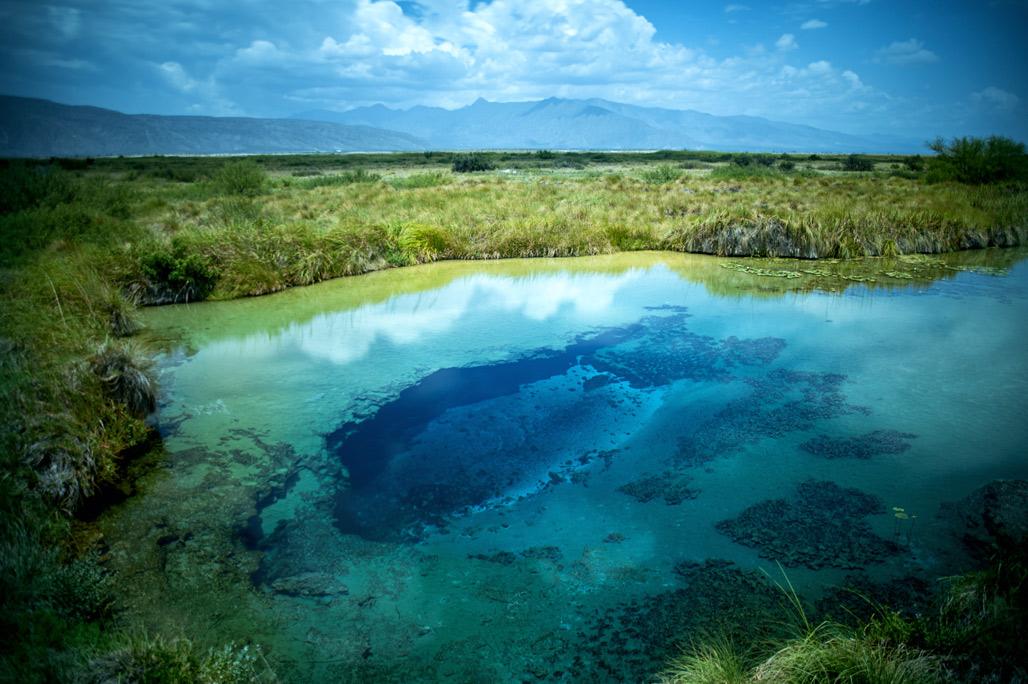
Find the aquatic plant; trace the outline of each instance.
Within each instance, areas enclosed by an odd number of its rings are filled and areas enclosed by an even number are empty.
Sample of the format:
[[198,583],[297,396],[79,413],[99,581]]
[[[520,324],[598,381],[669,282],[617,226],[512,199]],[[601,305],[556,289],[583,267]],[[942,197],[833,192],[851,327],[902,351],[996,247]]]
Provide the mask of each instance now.
[[842,458],[866,460],[878,455],[903,453],[911,447],[910,440],[915,439],[917,435],[893,430],[875,430],[859,436],[837,438],[826,435],[819,435],[804,442],[799,446],[802,450],[819,457],[829,459],[837,459]]
[[863,519],[867,516],[884,512],[884,507],[876,497],[852,488],[843,488],[831,482],[809,480],[798,485],[793,498],[767,500],[748,507],[738,517],[717,523],[716,528],[738,543],[755,548],[762,557],[774,560],[787,567],[804,566],[813,569],[825,567],[860,568],[872,563],[880,562],[897,550],[896,545],[878,536]]
[[82,679],[88,682],[134,682],[160,684],[175,682],[195,682],[199,684],[235,684],[278,681],[258,646],[229,644],[219,649],[203,649],[190,639],[183,637],[170,639],[155,635],[134,634],[127,637],[123,645],[108,652],[96,655],[88,661]]

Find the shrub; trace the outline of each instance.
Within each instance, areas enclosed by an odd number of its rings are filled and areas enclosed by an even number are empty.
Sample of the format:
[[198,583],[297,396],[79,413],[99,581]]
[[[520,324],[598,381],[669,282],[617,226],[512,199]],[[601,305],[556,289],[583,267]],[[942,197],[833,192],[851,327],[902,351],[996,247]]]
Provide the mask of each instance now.
[[843,161],[842,170],[850,172],[862,172],[873,171],[874,165],[872,160],[862,155],[851,154]]
[[965,137],[953,139],[948,145],[941,137],[928,145],[937,155],[929,160],[929,179],[933,181],[951,180],[967,184],[982,184],[1028,178],[1028,158],[1023,144],[1004,137],[993,136],[986,139]]
[[0,174],[0,214],[42,207],[53,207],[59,204],[70,202],[75,199],[75,187],[70,176],[57,166],[41,165],[31,165],[21,162],[15,162],[4,168]]
[[905,158],[903,163],[906,169],[912,172],[919,172],[923,170],[925,166],[923,158],[919,155],[913,155]]
[[780,170],[788,172],[794,170],[796,165],[792,160],[785,159],[778,163],[778,167]]
[[198,254],[186,254],[184,246],[173,243],[171,249],[160,249],[144,256],[141,261],[140,272],[143,276],[142,291],[137,293],[145,303],[172,303],[204,300],[211,292],[217,281],[217,272]]
[[381,175],[369,172],[361,168],[353,170],[331,175],[321,175],[309,178],[300,182],[299,185],[306,189],[312,189],[322,187],[328,187],[364,183],[374,183],[381,180]]
[[492,170],[493,166],[484,156],[474,153],[457,155],[453,160],[452,167],[452,171],[456,173],[463,173],[487,171]]
[[682,175],[680,170],[668,164],[662,164],[655,167],[647,169],[642,172],[641,177],[645,182],[652,184],[665,184],[674,182]]
[[253,196],[261,194],[265,191],[267,183],[267,177],[262,167],[252,160],[241,160],[226,163],[214,174],[212,181],[216,190],[222,194],[230,195]]

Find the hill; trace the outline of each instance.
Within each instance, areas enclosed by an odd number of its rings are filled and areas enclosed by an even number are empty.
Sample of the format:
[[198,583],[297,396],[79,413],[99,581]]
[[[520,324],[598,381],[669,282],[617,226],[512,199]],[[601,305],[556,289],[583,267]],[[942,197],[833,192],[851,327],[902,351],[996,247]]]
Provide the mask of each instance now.
[[865,137],[749,116],[717,116],[696,111],[635,106],[598,99],[584,100],[549,98],[539,101],[498,103],[480,99],[468,106],[453,110],[420,106],[404,110],[377,105],[341,112],[317,110],[298,113],[293,118],[382,127],[404,132],[426,140],[436,149],[712,149],[716,150],[847,153],[852,152],[923,152],[923,146],[920,142],[888,137]]
[[366,125],[349,125],[335,122],[231,117],[131,115],[97,107],[64,105],[45,100],[0,95],[0,156],[16,157],[233,154],[302,152],[403,151],[425,149],[426,143],[410,135]]

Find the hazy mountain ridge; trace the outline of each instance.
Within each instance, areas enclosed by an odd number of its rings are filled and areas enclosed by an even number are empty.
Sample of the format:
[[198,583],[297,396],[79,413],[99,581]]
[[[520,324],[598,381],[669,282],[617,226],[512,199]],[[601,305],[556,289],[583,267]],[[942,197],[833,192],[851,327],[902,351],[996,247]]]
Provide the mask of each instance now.
[[96,107],[64,105],[41,99],[0,96],[0,155],[16,157],[148,155],[155,154],[225,154],[356,151],[404,151],[424,149],[428,144],[408,134],[374,127],[348,125],[335,122],[233,117],[131,115]]
[[889,136],[860,136],[748,116],[718,116],[690,110],[680,110],[623,104],[600,99],[581,100],[550,98],[540,101],[498,103],[480,99],[470,105],[455,110],[418,106],[403,110],[377,105],[340,112],[317,110],[298,113],[293,118],[376,126],[402,131],[429,141],[434,149],[512,149],[535,148],[572,149],[706,149],[736,151],[872,152],[904,152],[923,151],[921,142]]

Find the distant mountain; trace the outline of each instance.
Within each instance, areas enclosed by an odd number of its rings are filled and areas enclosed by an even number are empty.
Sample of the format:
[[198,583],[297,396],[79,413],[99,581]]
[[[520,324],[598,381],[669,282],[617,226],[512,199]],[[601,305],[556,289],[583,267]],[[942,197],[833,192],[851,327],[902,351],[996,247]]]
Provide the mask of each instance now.
[[397,151],[426,149],[428,144],[411,135],[366,125],[346,125],[336,122],[228,117],[130,115],[95,107],[64,105],[45,100],[0,95],[0,156],[17,157],[147,155],[156,154],[226,154],[353,151]]
[[924,151],[920,142],[891,137],[864,137],[748,116],[717,116],[694,111],[635,106],[598,99],[583,100],[550,98],[540,101],[499,103],[480,99],[468,106],[454,110],[421,106],[400,110],[378,105],[341,112],[317,110],[295,114],[294,119],[327,121],[352,125],[376,126],[404,132],[425,140],[435,149],[702,149],[734,151],[857,152],[905,152]]

